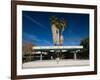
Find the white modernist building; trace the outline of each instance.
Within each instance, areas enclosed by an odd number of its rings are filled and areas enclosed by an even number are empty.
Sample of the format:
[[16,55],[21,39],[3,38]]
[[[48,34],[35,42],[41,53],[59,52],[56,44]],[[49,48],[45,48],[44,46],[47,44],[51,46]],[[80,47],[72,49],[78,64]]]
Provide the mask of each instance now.
[[70,49],[74,49],[76,50],[72,53],[74,53],[74,58],[76,61],[77,57],[76,55],[79,50],[80,52],[80,49],[83,49],[83,46],[35,46],[31,48],[34,49],[32,50],[39,52],[40,54],[40,60],[42,60],[42,57],[43,51],[47,50],[53,52],[57,51],[55,50],[60,50],[61,52],[65,52]]

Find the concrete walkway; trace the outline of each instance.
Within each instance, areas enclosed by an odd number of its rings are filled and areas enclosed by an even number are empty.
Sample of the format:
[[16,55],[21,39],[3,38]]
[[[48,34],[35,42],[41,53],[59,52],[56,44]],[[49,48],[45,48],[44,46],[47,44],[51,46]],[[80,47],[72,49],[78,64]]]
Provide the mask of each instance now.
[[88,66],[89,64],[89,60],[78,60],[69,59],[65,60],[49,60],[37,61],[27,62],[22,65],[23,68],[35,68],[48,67],[62,67],[75,66]]

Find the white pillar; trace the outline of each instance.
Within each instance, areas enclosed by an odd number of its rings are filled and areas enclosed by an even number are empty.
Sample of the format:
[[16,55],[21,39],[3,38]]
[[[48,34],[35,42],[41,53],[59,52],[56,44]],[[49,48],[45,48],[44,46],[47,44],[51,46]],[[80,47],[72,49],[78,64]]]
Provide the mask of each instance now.
[[41,62],[42,60],[42,52],[41,50],[40,57]]
[[77,53],[75,51],[74,56],[74,60],[78,59],[77,58]]

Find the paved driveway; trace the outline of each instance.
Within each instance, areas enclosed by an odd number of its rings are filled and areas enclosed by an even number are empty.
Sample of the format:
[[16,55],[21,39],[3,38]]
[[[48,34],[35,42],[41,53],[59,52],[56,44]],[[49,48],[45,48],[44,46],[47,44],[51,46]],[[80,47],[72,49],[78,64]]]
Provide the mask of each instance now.
[[48,67],[63,67],[67,66],[65,67],[74,66],[88,66],[89,64],[89,60],[77,60],[69,59],[67,60],[49,60],[37,61],[27,62],[23,64],[22,65],[23,68],[35,68]]

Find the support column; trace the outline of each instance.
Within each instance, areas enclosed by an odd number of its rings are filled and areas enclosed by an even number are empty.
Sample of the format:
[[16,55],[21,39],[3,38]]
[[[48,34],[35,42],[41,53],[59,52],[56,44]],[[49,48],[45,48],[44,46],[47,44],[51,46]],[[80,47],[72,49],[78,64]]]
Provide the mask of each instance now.
[[74,60],[78,59],[77,58],[77,53],[75,51],[74,56]]
[[41,50],[40,57],[41,62],[42,60],[42,52]]

